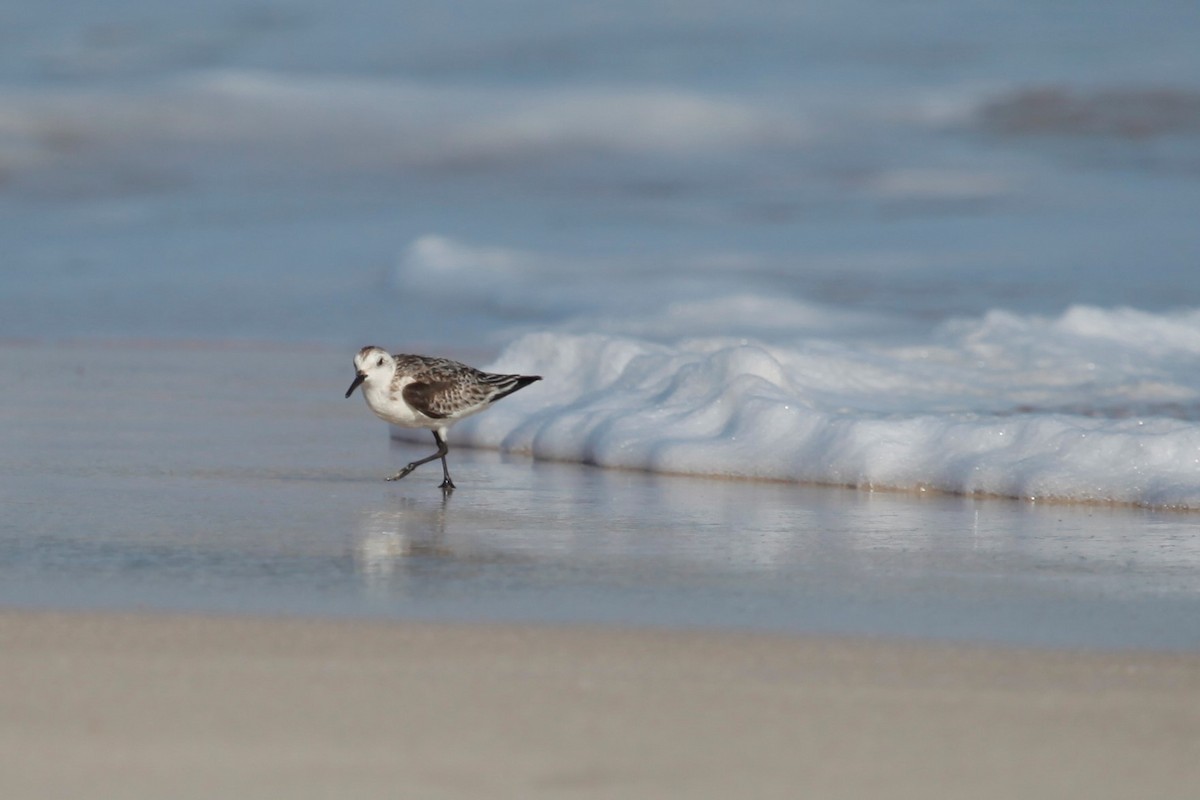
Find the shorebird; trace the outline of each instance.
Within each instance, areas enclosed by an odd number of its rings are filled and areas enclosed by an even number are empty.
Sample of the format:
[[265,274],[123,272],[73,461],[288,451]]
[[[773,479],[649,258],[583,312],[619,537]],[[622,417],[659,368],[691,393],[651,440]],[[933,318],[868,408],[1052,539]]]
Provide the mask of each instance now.
[[442,463],[444,479],[439,488],[448,491],[455,488],[447,467],[446,431],[456,422],[487,408],[494,402],[538,380],[540,376],[487,373],[449,359],[406,354],[390,354],[378,346],[362,347],[354,359],[356,376],[345,395],[347,399],[360,385],[368,407],[381,419],[404,428],[422,428],[431,430],[438,449],[434,454],[408,464],[387,481],[401,480],[421,465],[440,458]]

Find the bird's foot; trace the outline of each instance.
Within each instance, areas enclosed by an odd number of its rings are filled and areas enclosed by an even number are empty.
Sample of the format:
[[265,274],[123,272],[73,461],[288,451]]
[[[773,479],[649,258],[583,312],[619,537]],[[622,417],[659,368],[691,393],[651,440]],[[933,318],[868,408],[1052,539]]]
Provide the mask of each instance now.
[[445,492],[449,492],[453,491],[456,487],[454,483],[447,476],[439,487]]
[[410,464],[401,470],[395,475],[384,480],[390,481],[397,481],[405,477],[413,471],[418,465],[414,464]]

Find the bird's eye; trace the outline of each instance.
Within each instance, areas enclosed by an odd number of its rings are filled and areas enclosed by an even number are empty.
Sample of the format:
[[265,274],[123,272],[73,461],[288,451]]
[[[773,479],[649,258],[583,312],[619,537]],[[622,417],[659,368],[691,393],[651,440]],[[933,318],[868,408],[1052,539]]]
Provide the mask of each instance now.
[[376,365],[382,367],[384,364],[384,360],[381,356]]

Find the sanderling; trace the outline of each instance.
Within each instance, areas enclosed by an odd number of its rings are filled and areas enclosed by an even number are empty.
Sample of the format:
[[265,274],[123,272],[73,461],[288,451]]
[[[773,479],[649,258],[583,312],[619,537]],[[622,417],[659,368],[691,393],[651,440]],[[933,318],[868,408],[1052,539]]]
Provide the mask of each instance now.
[[405,354],[393,355],[378,347],[366,346],[353,358],[357,375],[345,395],[346,399],[361,385],[366,403],[376,415],[387,422],[406,428],[423,428],[431,430],[438,449],[433,455],[414,461],[387,480],[392,481],[402,479],[420,465],[441,458],[444,478],[440,488],[450,490],[455,488],[446,464],[448,449],[445,439],[449,427],[461,419],[484,410],[492,403],[538,380],[540,376],[486,373],[461,363],[447,359]]

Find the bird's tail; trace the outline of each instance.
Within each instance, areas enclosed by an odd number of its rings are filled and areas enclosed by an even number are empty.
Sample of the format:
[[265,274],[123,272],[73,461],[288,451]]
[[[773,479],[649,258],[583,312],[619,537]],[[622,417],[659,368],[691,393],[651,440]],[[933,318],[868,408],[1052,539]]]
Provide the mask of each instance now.
[[507,396],[525,387],[534,382],[541,380],[541,376],[535,376],[488,374],[484,379],[485,383],[493,384],[496,388],[496,393],[489,398],[489,402],[494,402]]

